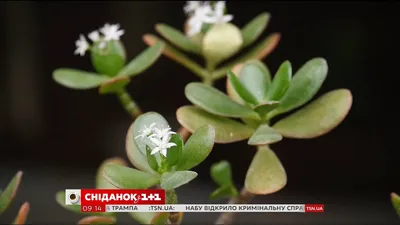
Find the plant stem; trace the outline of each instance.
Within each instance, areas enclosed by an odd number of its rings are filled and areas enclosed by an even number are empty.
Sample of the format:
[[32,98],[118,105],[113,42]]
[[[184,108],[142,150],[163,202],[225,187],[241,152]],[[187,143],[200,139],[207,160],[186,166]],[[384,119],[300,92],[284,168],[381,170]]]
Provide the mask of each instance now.
[[[208,62],[206,64],[207,73],[205,74],[203,74],[202,78],[203,78],[202,82],[211,86],[213,86],[214,81],[212,75],[213,72],[215,68],[213,65]],[[183,142],[186,142],[189,137],[190,137],[191,133],[186,128],[182,126],[178,131],[178,135],[179,133],[183,140]]]
[[[249,192],[244,188],[241,191],[239,196],[232,198],[229,200],[228,204],[244,204],[249,202],[255,195]],[[215,223],[217,225],[227,225],[232,224],[235,214],[234,212],[224,212],[226,213],[221,213]]]
[[[139,107],[134,101],[128,92],[124,89],[120,90],[122,91],[117,92],[117,95],[120,101],[124,108],[134,119],[143,113]],[[191,132],[186,129],[186,128],[182,126],[178,131],[178,135],[179,133],[183,140],[184,143],[190,137],[191,133]]]
[[[206,71],[198,64],[192,60],[185,54],[172,46],[168,44],[165,44],[165,47],[163,51],[163,54],[174,61],[193,72],[193,73],[201,78],[205,76]],[[160,41],[160,39],[153,35],[144,35],[143,38],[144,41],[151,46],[152,45],[156,43],[158,41]]]
[[210,77],[204,77],[203,79],[203,83],[207,84],[208,85],[212,86],[214,82],[212,78]]
[[122,89],[118,92],[117,93],[117,97],[118,97],[120,102],[128,114],[130,114],[134,119],[140,115],[142,114],[142,112],[140,108],[132,98],[128,92],[127,93],[126,89]]
[[203,83],[207,84],[211,86],[213,85],[214,81],[212,76],[213,72],[215,69],[215,65],[211,63],[207,59],[206,64],[206,69],[208,73],[203,77]]
[[[170,204],[177,204],[178,201],[177,196],[175,190],[167,190],[166,193],[167,203]],[[168,218],[169,223],[167,224],[174,225],[178,225],[180,222],[180,213],[178,212],[170,212]]]
[[180,213],[178,212],[169,212],[168,221],[169,219],[169,224],[172,225],[178,225],[180,222]]

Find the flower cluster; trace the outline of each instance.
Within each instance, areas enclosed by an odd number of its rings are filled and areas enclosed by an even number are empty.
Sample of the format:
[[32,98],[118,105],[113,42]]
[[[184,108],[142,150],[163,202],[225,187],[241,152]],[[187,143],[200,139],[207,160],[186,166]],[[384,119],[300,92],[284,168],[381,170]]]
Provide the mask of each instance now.
[[152,123],[149,127],[145,126],[144,127],[143,129],[139,131],[141,133],[139,135],[135,137],[135,139],[140,138],[148,138],[156,147],[152,149],[151,153],[150,154],[152,155],[158,152],[160,152],[163,156],[167,157],[167,149],[176,145],[175,143],[169,142],[172,134],[176,134],[176,132],[171,131],[171,127],[163,128],[164,127],[158,128],[156,127],[156,123]]
[[[124,30],[120,30],[120,26],[119,24],[115,24],[111,25],[107,23],[105,25],[98,30],[92,31],[92,32],[88,34],[88,38],[93,42],[97,42],[100,41],[99,48],[101,49],[105,48],[108,41],[113,40],[119,40],[122,35],[124,34]],[[75,42],[76,46],[76,49],[74,53],[77,55],[83,56],[84,55],[86,51],[90,49],[90,45],[86,39],[84,35],[80,34],[79,39]]]
[[203,2],[199,1],[188,1],[184,8],[184,12],[189,15],[188,26],[189,28],[187,32],[187,36],[193,36],[197,34],[201,31],[203,24],[212,24],[227,23],[233,19],[233,15],[229,14],[225,15],[225,1],[217,1],[212,7],[208,1]]

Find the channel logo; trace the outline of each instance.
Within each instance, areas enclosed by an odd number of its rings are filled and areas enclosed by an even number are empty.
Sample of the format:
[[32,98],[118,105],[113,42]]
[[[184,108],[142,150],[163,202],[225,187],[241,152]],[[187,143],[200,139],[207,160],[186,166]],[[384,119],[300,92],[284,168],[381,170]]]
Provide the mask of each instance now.
[[65,204],[68,205],[80,205],[81,201],[81,190],[79,189],[66,189],[65,194]]

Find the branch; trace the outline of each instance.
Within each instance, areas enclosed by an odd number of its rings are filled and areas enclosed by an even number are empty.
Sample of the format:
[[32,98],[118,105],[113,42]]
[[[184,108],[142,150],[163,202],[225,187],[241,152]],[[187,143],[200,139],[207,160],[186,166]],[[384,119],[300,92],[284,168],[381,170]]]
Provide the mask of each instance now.
[[[176,212],[169,212],[168,217],[168,224],[171,225],[179,225],[181,221],[181,219],[182,213]],[[177,204],[178,200],[175,190],[167,190],[166,193],[167,203],[170,204]]]
[[[121,90],[121,91],[117,93],[118,99],[119,97],[120,102],[124,108],[127,113],[133,117],[133,119],[134,119],[143,113],[140,108],[133,99],[130,95],[126,90]],[[182,138],[183,142],[187,142],[185,141],[190,137],[191,133],[191,132],[182,126],[178,131],[178,133]]]
[[[244,188],[241,191],[240,195],[237,197],[232,198],[229,200],[228,204],[244,204],[249,202],[255,195],[249,192]],[[224,212],[226,213],[221,213],[217,220],[216,219],[215,225],[228,225],[233,223],[234,216],[237,215],[233,212]]]
[[179,225],[180,223],[180,219],[181,215],[180,214],[182,213],[176,212],[169,212],[168,221],[169,223],[167,224],[172,225]]
[[191,71],[196,75],[201,78],[203,78],[210,75],[201,67],[201,66],[189,58],[188,56],[166,43],[161,40],[156,36],[148,34],[143,35],[143,41],[150,46],[151,46],[158,42],[161,42],[165,44],[165,49],[164,47],[163,53],[164,55],[178,63]]
[[130,114],[134,119],[140,115],[142,114],[142,112],[140,108],[132,98],[128,92],[124,89],[120,90],[122,91],[117,92],[117,97],[118,97],[120,102],[128,114]]

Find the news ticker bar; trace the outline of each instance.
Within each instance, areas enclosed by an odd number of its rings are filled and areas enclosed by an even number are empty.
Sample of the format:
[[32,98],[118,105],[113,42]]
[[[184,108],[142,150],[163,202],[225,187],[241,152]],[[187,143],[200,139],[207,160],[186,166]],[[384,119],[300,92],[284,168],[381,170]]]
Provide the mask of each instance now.
[[215,204],[176,204],[154,205],[124,205],[120,204],[116,205],[104,204],[106,205],[81,205],[81,211],[84,212],[273,212],[296,213],[319,213],[324,212],[324,205],[320,204],[228,204],[221,205]]
[[166,199],[165,190],[161,189],[130,190],[124,189],[66,189],[66,194],[65,205],[81,205],[81,212],[297,212],[301,213],[314,212],[324,212],[324,204],[250,204],[252,205],[236,204],[223,205],[209,204],[205,205],[199,204],[194,205],[180,204],[167,204]]
[[213,204],[170,204],[164,205],[105,205],[105,212],[280,212],[289,213],[293,212],[296,213],[319,212],[324,212],[324,206],[320,204],[316,205],[300,204],[228,204],[221,205]]

